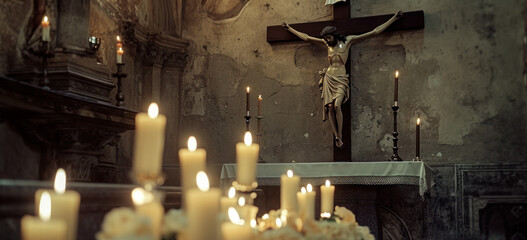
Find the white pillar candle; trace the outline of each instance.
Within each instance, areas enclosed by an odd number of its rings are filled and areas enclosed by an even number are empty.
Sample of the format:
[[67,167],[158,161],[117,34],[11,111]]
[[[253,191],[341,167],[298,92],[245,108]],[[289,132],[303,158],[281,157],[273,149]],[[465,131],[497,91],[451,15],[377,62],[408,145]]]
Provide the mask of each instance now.
[[321,214],[328,213],[333,216],[334,209],[333,211],[334,200],[334,196],[335,186],[331,185],[329,180],[326,180],[325,185],[320,186],[321,192]]
[[27,215],[21,219],[21,234],[22,240],[66,240],[67,234],[67,228],[66,224],[63,220],[55,219],[51,219],[51,212],[52,208],[51,203],[51,199],[50,195],[47,191],[43,191],[40,198],[38,198],[39,204],[39,218]]
[[209,184],[207,176],[203,171],[199,171],[196,177],[198,189],[190,189],[185,197],[188,204],[186,210],[188,225],[187,239],[196,240],[213,240],[217,239],[220,232],[218,225],[218,221],[217,216],[219,212],[219,205],[221,193],[220,189],[215,188],[209,189]]
[[231,207],[235,207],[236,205],[237,199],[235,198],[235,194],[236,192],[233,186],[229,189],[228,196],[226,197],[221,197],[220,202],[221,207],[221,211],[226,217],[228,213],[228,209]]
[[244,137],[244,143],[237,143],[236,148],[236,154],[237,168],[236,172],[237,180],[238,184],[246,186],[251,186],[256,180],[256,166],[259,156],[259,144],[252,144],[252,138],[251,133],[247,131]]
[[122,47],[121,47],[117,49],[117,56],[116,54],[117,62],[118,64],[122,63],[122,58],[124,54],[124,49],[123,51]]
[[42,41],[50,42],[50,23],[47,16],[44,16],[44,17],[41,23],[42,31]]
[[292,171],[288,170],[286,176],[285,174],[281,176],[281,196],[280,194],[281,202],[281,209],[284,209],[290,212],[297,212],[297,203],[296,194],[300,188],[300,176],[294,176]]
[[253,239],[254,235],[253,230],[249,224],[246,224],[242,221],[234,208],[229,208],[228,211],[230,222],[226,222],[222,224],[222,234],[223,240],[249,240]]
[[[50,193],[51,203],[51,220],[61,220],[65,222],[67,226],[67,240],[77,240],[78,217],[80,202],[80,195],[78,192],[71,190],[66,191],[66,175],[65,170],[61,168],[57,170],[55,179],[54,188],[55,191]],[[35,192],[35,198],[40,199],[42,195],[46,190],[40,189]],[[39,206],[35,205],[36,212],[40,212]]]
[[317,192],[313,191],[313,188],[311,184],[308,184],[307,187],[307,191],[305,199],[305,207],[304,218],[307,219],[314,220],[315,218],[315,205],[316,193]]
[[[188,140],[188,149],[180,149],[179,152],[180,169],[181,175],[181,185],[183,189],[183,195],[191,189],[197,188],[196,179],[197,173],[201,171],[205,171],[206,165],[206,151],[201,148],[197,148],[197,142],[195,137],[191,136]],[[184,207],[186,208],[187,203],[184,203]]]
[[135,124],[136,128],[135,133],[135,144],[134,148],[133,171],[136,176],[151,178],[157,178],[161,170],[163,153],[165,138],[166,117],[162,114],[158,114],[159,110],[156,102],[149,105],[148,113],[139,113],[136,115]]
[[237,213],[238,212],[240,217],[245,223],[249,223],[252,220],[256,219],[256,216],[258,211],[258,207],[248,204],[247,205],[244,197],[240,197],[238,201]]
[[162,205],[156,200],[152,193],[148,192],[141,188],[135,188],[132,192],[132,199],[134,203],[136,212],[141,215],[149,219],[151,223],[153,235],[154,239],[160,239],[161,237],[162,226],[162,222],[164,215],[164,209]]
[[306,194],[307,192],[305,187],[302,187],[300,192],[297,192],[298,210],[298,214],[301,219],[304,219],[306,207]]

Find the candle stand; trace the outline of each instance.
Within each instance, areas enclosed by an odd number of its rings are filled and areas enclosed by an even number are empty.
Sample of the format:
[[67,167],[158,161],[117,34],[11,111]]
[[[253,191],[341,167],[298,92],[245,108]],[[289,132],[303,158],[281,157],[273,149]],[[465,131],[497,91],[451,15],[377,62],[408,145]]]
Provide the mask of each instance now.
[[398,149],[397,145],[398,139],[397,120],[397,115],[399,107],[395,105],[392,107],[394,118],[394,123],[393,142],[393,153],[390,159],[390,161],[404,161],[399,157],[398,153]]
[[422,161],[419,156],[418,156],[414,158],[413,161]]
[[40,80],[39,85],[43,88],[49,90],[50,88],[50,82],[48,78],[48,58],[50,58],[54,56],[53,52],[49,50],[49,41],[41,41],[41,44],[39,50],[34,52],[35,55],[42,58],[41,66],[42,72],[42,76]]
[[243,117],[246,119],[246,131],[250,131],[250,130],[249,126],[251,117],[250,115],[247,115]]
[[112,77],[115,78],[117,78],[117,92],[115,97],[116,101],[116,106],[123,106],[124,104],[124,95],[122,91],[121,84],[122,86],[122,78],[126,78],[127,76],[127,74],[126,73],[122,73],[122,67],[126,64],[122,63],[117,63],[117,71],[116,73],[112,73]]
[[265,117],[261,116],[256,116],[257,122],[257,132],[256,134],[257,138],[257,142],[258,144],[262,143],[260,142],[261,140],[261,136],[263,135],[261,131],[261,120]]

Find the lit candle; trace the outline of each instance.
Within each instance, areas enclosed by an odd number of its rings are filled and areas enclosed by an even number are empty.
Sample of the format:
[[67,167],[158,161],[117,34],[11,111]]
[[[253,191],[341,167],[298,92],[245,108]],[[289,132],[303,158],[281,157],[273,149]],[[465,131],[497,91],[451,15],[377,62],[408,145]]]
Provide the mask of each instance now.
[[263,115],[261,113],[261,102],[263,98],[262,99],[261,95],[259,95],[258,100],[258,116],[259,116]]
[[252,137],[251,132],[247,131],[244,137],[244,143],[240,142],[236,144],[236,156],[237,168],[236,172],[237,180],[238,184],[245,186],[252,186],[255,181],[256,183],[256,165],[258,160],[259,154],[259,144],[252,144]]
[[[61,168],[57,170],[54,185],[54,192],[50,193],[51,203],[51,219],[56,220],[61,220],[65,222],[67,227],[67,240],[76,240],[77,238],[78,215],[80,202],[80,195],[78,192],[71,190],[66,190],[66,175],[65,170]],[[35,192],[35,199],[40,199],[42,195],[46,190],[40,189]],[[40,212],[39,205],[35,205],[36,212]]]
[[326,186],[323,185],[319,188],[321,188],[321,214],[327,213],[331,216],[333,213],[334,196],[335,186],[331,185],[329,180],[326,180],[325,185]]
[[47,16],[44,16],[44,17],[41,23],[42,31],[42,36],[41,40],[47,42],[51,41],[50,40],[50,23]]
[[213,240],[217,239],[220,232],[218,227],[217,214],[219,213],[221,190],[216,188],[209,189],[209,183],[208,178],[205,172],[201,171],[196,176],[196,178],[198,189],[191,189],[187,192],[186,199],[187,206],[186,209],[188,225],[188,239],[197,240]]
[[394,96],[394,106],[398,106],[398,78],[399,74],[397,70],[395,74],[395,79]]
[[197,188],[196,179],[196,174],[201,171],[205,171],[206,165],[206,153],[205,149],[201,148],[197,148],[197,141],[194,136],[190,136],[187,143],[188,149],[179,149],[179,158],[180,164],[181,180],[183,191],[183,196],[188,190]]
[[161,233],[162,222],[164,215],[164,209],[162,205],[156,200],[151,192],[148,192],[141,188],[137,187],[132,192],[132,199],[134,203],[135,207],[137,213],[149,219],[152,227],[153,235],[154,239],[160,239]]
[[416,157],[419,158],[420,156],[420,118],[417,119],[416,130]]
[[226,197],[221,197],[220,202],[222,214],[223,212],[227,217],[228,211],[228,209],[231,207],[235,207],[236,205],[237,199],[236,201],[235,194],[236,192],[233,186],[229,189],[228,196]]
[[254,234],[252,229],[250,225],[244,223],[244,222],[239,216],[235,209],[231,207],[228,210],[228,215],[231,222],[226,222],[222,224],[222,234],[223,240],[248,240],[253,239]]
[[123,44],[122,45],[122,41],[120,37],[121,36],[116,36],[116,41],[117,41],[116,45],[116,49],[118,49],[122,48]]
[[124,52],[124,51],[121,46],[119,49],[118,47],[117,54],[117,63],[120,64],[122,63],[122,59]]
[[302,187],[300,192],[297,192],[297,196],[298,208],[299,217],[302,219],[304,219],[305,215],[306,203],[306,194],[307,192],[305,187]]
[[296,194],[300,188],[299,186],[300,182],[300,176],[294,176],[292,171],[288,170],[286,176],[285,174],[281,176],[281,192],[280,196],[281,200],[281,209],[284,210],[284,209],[290,212],[296,212],[298,209],[297,203]]
[[38,211],[39,218],[27,215],[21,219],[21,230],[22,240],[65,240],[67,236],[67,228],[66,224],[63,220],[55,219],[51,219],[51,212],[52,208],[51,203],[51,198],[49,192],[43,191],[39,200],[39,204]]
[[246,102],[246,116],[250,116],[250,88],[248,87],[247,86]]
[[149,105],[148,113],[137,113],[135,120],[135,142],[133,160],[133,173],[140,178],[155,179],[158,177],[161,170],[165,136],[166,117],[159,113],[159,109],[156,103],[153,103]]
[[313,188],[311,184],[308,184],[307,187],[307,191],[305,199],[305,209],[304,218],[307,219],[314,220],[315,214],[315,206],[316,192],[313,191]]
[[238,200],[238,206],[237,208],[240,216],[244,221],[245,223],[249,223],[250,221],[255,219],[258,211],[258,207],[248,204],[246,204],[246,201],[244,197],[240,197]]

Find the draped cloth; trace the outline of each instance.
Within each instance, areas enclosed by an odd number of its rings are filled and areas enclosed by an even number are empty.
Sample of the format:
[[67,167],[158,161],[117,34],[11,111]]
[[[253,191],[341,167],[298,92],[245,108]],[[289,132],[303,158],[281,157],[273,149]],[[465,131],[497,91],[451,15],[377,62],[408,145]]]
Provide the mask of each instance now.
[[325,6],[326,5],[330,5],[334,4],[338,2],[344,2],[347,0],[326,0]]
[[343,95],[343,99],[342,104],[344,104],[348,99],[350,94],[349,89],[349,85],[348,74],[335,76],[328,74],[325,68],[321,73],[320,71],[322,77],[319,83],[321,87],[321,97],[323,100],[323,107],[324,105],[323,114],[323,121],[327,120],[329,115],[328,114],[329,109],[328,105],[334,102],[338,95]]

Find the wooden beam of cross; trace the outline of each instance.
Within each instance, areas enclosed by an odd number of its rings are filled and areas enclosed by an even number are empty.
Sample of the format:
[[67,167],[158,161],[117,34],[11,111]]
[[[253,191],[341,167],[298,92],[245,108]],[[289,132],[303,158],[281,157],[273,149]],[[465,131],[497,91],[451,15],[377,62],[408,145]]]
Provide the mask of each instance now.
[[[350,18],[350,1],[337,3],[333,7],[334,19],[329,21],[314,22],[290,24],[290,26],[299,31],[314,37],[320,37],[320,31],[326,26],[335,26],[340,34],[345,35],[355,35],[365,33],[371,31],[376,27],[382,24],[392,17],[394,14],[371,16],[354,18]],[[344,144],[341,149],[337,148],[333,143],[333,161],[351,161],[351,100],[342,105],[343,121],[342,137]],[[421,11],[403,12],[403,16],[388,27],[384,32],[424,29],[424,13],[421,9]],[[286,30],[281,25],[267,26],[267,41],[271,44],[290,42],[297,42],[302,40]],[[347,61],[346,66],[347,73],[350,73],[351,66],[350,61]]]

